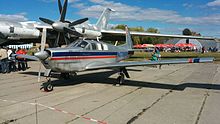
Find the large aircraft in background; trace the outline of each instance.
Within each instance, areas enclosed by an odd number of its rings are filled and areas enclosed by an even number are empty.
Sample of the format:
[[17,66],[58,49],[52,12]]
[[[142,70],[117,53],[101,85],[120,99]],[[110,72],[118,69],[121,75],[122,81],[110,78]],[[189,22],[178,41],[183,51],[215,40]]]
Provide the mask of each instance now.
[[39,38],[41,34],[39,30],[33,27],[28,25],[28,22],[21,22],[5,21],[0,21],[0,45],[8,41],[12,40],[16,40],[16,41],[20,40],[21,42],[21,40],[30,39],[37,39]]
[[[64,37],[67,45],[69,43],[68,38],[67,36],[62,35],[67,33],[71,34],[73,36],[79,37],[83,37],[89,39],[101,39],[99,38],[106,36],[104,35],[111,36],[123,36],[127,33],[125,31],[121,30],[112,30],[107,28],[107,26],[109,22],[110,17],[110,13],[115,10],[109,9],[111,8],[106,8],[101,15],[96,24],[89,24],[83,23],[89,19],[87,18],[85,18],[77,20],[73,22],[71,22],[65,19],[67,10],[68,0],[65,0],[63,7],[60,0],[58,0],[58,5],[60,14],[60,18],[58,21],[54,21],[49,19],[40,17],[39,19],[43,22],[50,25],[50,26],[45,27],[41,27],[41,28],[52,29],[56,31],[58,35],[57,36],[55,44],[57,45],[61,35],[65,36]],[[140,36],[145,36],[164,37],[175,38],[194,39],[203,39],[212,40],[216,38],[211,37],[194,36],[176,35],[161,34],[144,32],[139,32],[131,31],[131,35]]]
[[[68,44],[72,42],[72,40],[69,40],[73,37],[76,38],[81,37],[89,39],[99,39],[106,36],[124,36],[126,32],[122,30],[115,30],[109,29],[107,28],[109,21],[110,17],[110,13],[115,10],[113,10],[109,8],[106,8],[101,15],[98,20],[96,24],[91,24],[83,23],[88,20],[88,18],[84,18],[71,22],[70,21],[65,19],[67,10],[68,0],[65,0],[63,6],[62,5],[60,0],[58,0],[58,5],[60,16],[59,20],[58,21],[54,21],[49,19],[40,17],[39,19],[48,25],[37,24],[35,23],[31,24],[31,22],[22,22],[24,23],[16,22],[1,22],[0,20],[0,45],[5,42],[14,40],[15,42],[19,42],[26,41],[22,43],[25,43],[40,42],[39,37],[40,36],[43,29],[43,28],[47,29],[47,31],[50,36],[46,37],[52,41],[53,46],[60,46],[59,42],[63,43]],[[131,31],[131,35],[139,36],[143,36],[166,37],[173,38],[196,39],[202,39],[213,40],[216,38],[212,37],[190,36],[178,35],[174,35],[162,34],[143,32],[139,32]]]

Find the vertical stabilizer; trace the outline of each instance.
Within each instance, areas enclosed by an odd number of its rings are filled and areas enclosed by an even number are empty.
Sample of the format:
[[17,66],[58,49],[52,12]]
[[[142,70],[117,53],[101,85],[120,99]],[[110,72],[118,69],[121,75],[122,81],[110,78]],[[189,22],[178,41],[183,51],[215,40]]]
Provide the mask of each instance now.
[[109,23],[110,13],[113,11],[115,11],[109,8],[106,8],[101,15],[99,19],[96,24],[96,26],[99,30],[103,29],[107,29],[108,21]]
[[126,49],[128,50],[128,51],[133,49],[133,42],[131,37],[130,32],[127,26],[128,25],[125,25],[125,29],[126,35],[125,33],[126,37],[126,41],[125,44],[119,46]]
[[130,50],[133,48],[133,44],[130,32],[126,24],[125,28],[126,34],[126,41],[127,49],[131,49]]

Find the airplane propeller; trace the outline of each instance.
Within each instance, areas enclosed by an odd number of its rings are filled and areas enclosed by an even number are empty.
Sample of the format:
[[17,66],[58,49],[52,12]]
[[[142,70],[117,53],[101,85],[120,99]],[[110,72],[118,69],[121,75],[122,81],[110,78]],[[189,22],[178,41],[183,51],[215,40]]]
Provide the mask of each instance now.
[[68,0],[66,0],[64,1],[64,5],[62,7],[61,2],[62,1],[58,0],[58,5],[60,14],[60,18],[59,21],[55,21],[45,18],[40,17],[39,19],[43,22],[48,24],[51,25],[54,30],[58,32],[57,35],[56,41],[55,42],[55,46],[58,46],[58,42],[59,42],[62,35],[67,45],[68,43],[67,33],[74,35],[78,37],[82,37],[82,35],[78,32],[76,30],[74,26],[78,25],[79,24],[83,23],[88,20],[88,18],[84,18],[77,20],[73,22],[72,22],[65,20],[67,9]]

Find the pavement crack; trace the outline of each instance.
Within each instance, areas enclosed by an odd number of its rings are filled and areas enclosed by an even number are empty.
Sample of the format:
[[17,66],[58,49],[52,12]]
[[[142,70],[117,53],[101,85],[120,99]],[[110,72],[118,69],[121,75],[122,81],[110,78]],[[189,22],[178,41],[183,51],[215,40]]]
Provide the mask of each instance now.
[[197,118],[195,124],[198,124],[202,113],[207,99],[209,95],[209,92],[205,92],[207,93],[203,95],[206,96],[204,98],[199,112],[197,116]]
[[10,119],[12,120],[7,120],[4,122],[0,123],[1,124],[7,124],[12,123],[18,120],[16,119]]
[[[96,110],[109,104],[119,99],[124,97],[137,91],[138,90],[142,89],[142,87],[140,87],[136,88],[136,89],[129,92],[125,94],[110,101],[106,103],[91,110],[81,115],[82,116],[84,116]],[[67,124],[76,120],[80,118],[78,117],[76,117],[76,118],[66,122],[65,124]]]
[[149,106],[143,109],[142,110],[142,111],[135,116],[133,117],[129,120],[128,120],[127,124],[131,124],[132,123],[136,120],[148,110],[151,108],[165,97],[174,91],[171,90],[170,91],[164,94]]

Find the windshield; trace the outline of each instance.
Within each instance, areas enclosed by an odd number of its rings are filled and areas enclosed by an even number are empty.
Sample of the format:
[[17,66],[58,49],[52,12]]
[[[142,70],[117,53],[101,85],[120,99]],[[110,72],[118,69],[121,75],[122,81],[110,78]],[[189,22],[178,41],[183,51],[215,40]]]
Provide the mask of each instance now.
[[68,48],[78,47],[83,48],[85,48],[88,44],[89,43],[83,40],[78,40],[74,42],[69,45]]

